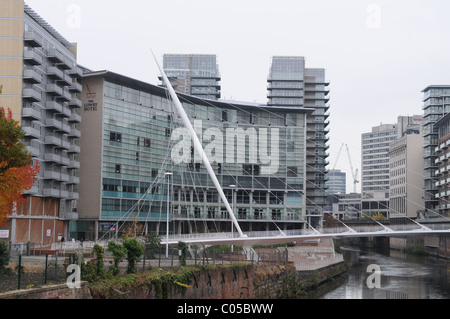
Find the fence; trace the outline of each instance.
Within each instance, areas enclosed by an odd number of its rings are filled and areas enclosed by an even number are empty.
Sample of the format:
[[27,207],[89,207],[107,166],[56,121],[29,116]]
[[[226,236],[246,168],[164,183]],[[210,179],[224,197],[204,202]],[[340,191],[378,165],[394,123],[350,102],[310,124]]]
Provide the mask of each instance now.
[[[76,256],[82,256],[85,262],[95,258],[92,252],[94,242],[70,242],[54,244],[51,248],[34,245],[23,245],[23,251],[27,254],[12,254],[10,261],[9,274],[0,275],[0,292],[37,287],[48,284],[61,284],[66,282],[69,275],[66,271],[68,265],[76,262]],[[283,248],[253,249],[246,250],[238,246],[214,246],[210,247],[200,246],[193,246],[188,248],[185,259],[177,248],[170,247],[167,251],[165,245],[155,249],[147,249],[139,262],[135,266],[136,271],[144,271],[152,267],[168,268],[177,267],[184,263],[188,265],[205,265],[228,264],[239,262],[250,262],[255,264],[264,263],[286,263],[288,258],[287,250]],[[113,258],[111,253],[105,248],[104,253],[104,267],[107,271],[112,263]],[[118,265],[122,273],[126,273],[127,262],[123,261]],[[105,247],[106,243],[100,243]]]

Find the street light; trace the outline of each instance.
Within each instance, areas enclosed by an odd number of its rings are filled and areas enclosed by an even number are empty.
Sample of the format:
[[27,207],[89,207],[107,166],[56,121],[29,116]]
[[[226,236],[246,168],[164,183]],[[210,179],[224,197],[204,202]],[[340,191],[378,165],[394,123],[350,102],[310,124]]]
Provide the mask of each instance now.
[[166,258],[168,258],[168,249],[169,231],[169,215],[170,211],[169,207],[170,203],[169,199],[170,191],[170,178],[173,174],[171,172],[167,172],[166,171],[165,176],[167,176],[167,203],[166,230]]
[[[237,187],[237,186],[233,184],[228,186],[231,188],[232,188],[232,211],[234,215],[235,213],[235,203],[234,194]],[[231,223],[231,230],[232,238],[234,238],[234,233],[233,220]],[[234,245],[231,245],[231,252],[235,251],[234,250]]]

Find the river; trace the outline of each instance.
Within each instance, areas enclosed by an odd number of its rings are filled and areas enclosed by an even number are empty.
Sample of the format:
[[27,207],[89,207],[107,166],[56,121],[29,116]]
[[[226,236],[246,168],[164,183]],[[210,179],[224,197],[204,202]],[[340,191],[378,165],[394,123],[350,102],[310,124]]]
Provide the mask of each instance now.
[[[348,261],[350,266],[347,279],[335,284],[340,285],[320,296],[315,296],[319,299],[450,299],[450,263],[443,259],[433,257],[417,256],[412,256],[396,250],[376,251],[367,249],[347,248],[342,247],[342,252],[346,261]],[[370,268],[374,266],[379,268]]]

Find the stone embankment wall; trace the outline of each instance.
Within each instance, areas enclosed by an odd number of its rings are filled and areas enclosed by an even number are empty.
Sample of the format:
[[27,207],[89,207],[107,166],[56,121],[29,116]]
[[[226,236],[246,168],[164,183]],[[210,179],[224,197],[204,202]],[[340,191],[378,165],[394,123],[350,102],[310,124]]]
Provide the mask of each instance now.
[[121,290],[111,287],[105,292],[91,287],[84,281],[79,289],[69,289],[66,284],[16,291],[0,294],[0,299],[105,299],[109,298],[116,299],[159,299],[164,298],[175,299],[290,299],[300,297],[328,280],[345,272],[346,268],[344,263],[341,263],[308,273],[299,273],[292,264],[261,264],[256,267],[250,264],[224,268],[219,266],[199,270],[194,273],[190,284],[184,287],[176,284],[172,284],[164,288],[157,285],[136,285],[129,289]]

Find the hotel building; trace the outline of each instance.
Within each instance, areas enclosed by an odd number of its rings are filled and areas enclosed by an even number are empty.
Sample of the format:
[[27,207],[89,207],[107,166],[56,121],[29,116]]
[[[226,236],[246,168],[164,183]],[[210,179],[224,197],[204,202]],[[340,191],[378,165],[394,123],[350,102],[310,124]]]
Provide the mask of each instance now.
[[80,111],[81,103],[80,96],[82,89],[80,82],[82,72],[76,62],[76,44],[70,43],[21,0],[1,0],[0,6],[0,84],[3,88],[0,98],[0,105],[11,109],[15,118],[20,122],[25,133],[25,142],[29,152],[41,168],[38,178],[32,189],[25,193],[26,201],[11,216],[10,221],[6,227],[9,232],[9,238],[12,243],[24,243],[29,242],[41,244],[53,243],[68,232],[69,222],[77,219],[78,184],[79,184],[78,170],[80,166],[79,157],[80,149],[79,145],[81,116]]
[[[72,223],[71,236],[77,239],[94,240],[116,235],[137,224],[140,231],[165,233],[168,219],[170,234],[231,231],[231,220],[204,166],[194,150],[165,88],[146,83],[108,71],[84,73],[81,118],[81,129],[83,136],[81,141],[80,196],[78,207],[78,222]],[[264,105],[210,100],[178,93],[180,100],[202,141],[211,163],[236,217],[244,231],[300,229],[304,227],[308,217],[304,197],[306,190],[307,168],[306,162],[307,120],[314,110],[302,107]]]

